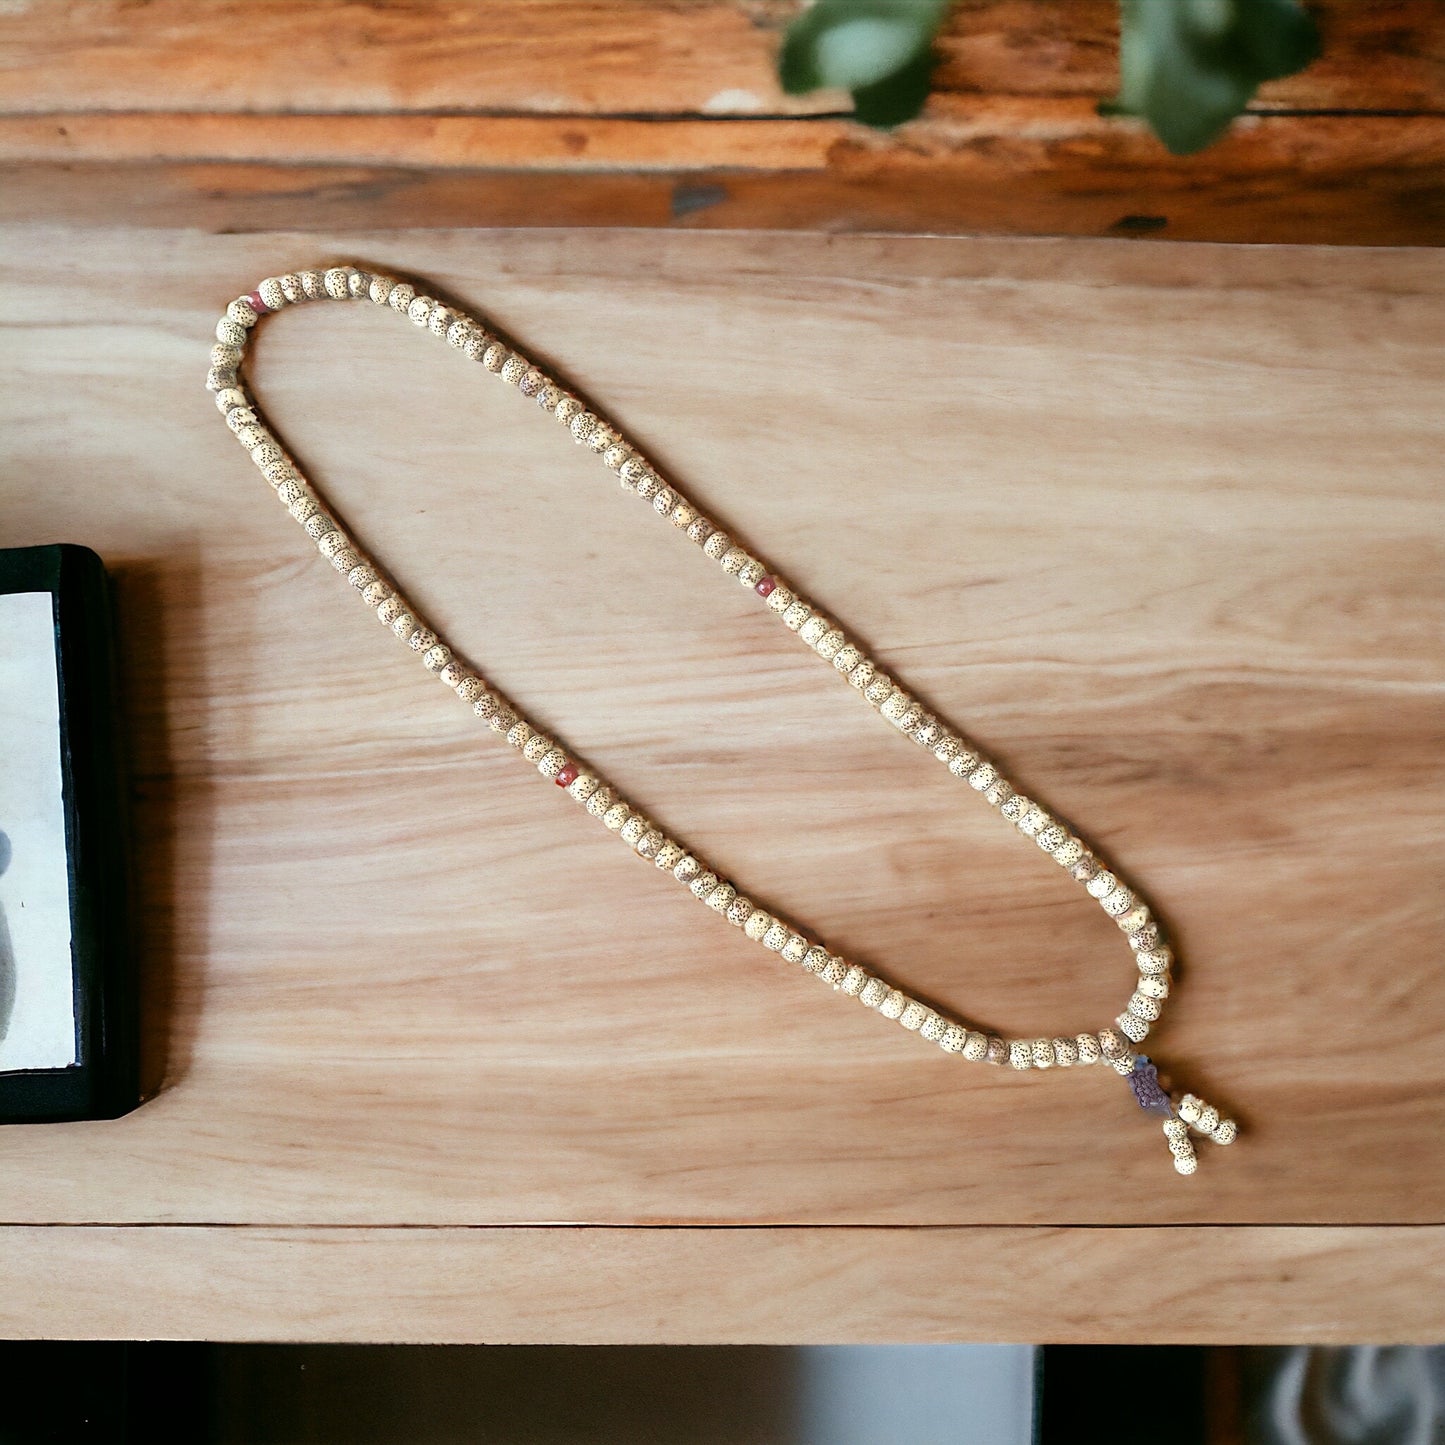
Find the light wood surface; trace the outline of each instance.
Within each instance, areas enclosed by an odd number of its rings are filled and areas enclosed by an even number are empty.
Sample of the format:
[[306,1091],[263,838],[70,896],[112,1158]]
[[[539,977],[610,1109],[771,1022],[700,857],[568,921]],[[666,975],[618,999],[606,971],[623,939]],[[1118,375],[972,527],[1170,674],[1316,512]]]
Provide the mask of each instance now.
[[737,1230],[656,1228],[318,1229],[163,1227],[148,1229],[14,1227],[5,1233],[7,1290],[0,1294],[0,1336],[170,1339],[212,1334],[219,1315],[237,1340],[498,1343],[732,1343],[1005,1342],[1092,1343],[1104,1336],[1152,1343],[1214,1344],[1223,1339],[1290,1345],[1360,1339],[1376,1344],[1438,1342],[1440,1310],[1422,1282],[1445,1271],[1445,1231],[1434,1227],[1246,1227],[1081,1231],[1016,1228]]
[[926,114],[890,137],[852,123],[847,94],[782,95],[774,59],[797,0],[496,0],[477,6],[422,0],[380,7],[357,0],[217,0],[200,7],[181,0],[52,0],[0,11],[0,217],[244,230],[557,224],[1155,236],[1207,240],[1440,245],[1445,234],[1445,10],[1434,0],[1314,0],[1324,52],[1305,72],[1265,86],[1228,137],[1199,156],[1173,158],[1140,123],[1097,113],[1118,86],[1118,5],[1112,0],[962,0],[951,8]]
[[[1305,1225],[1308,1250],[1331,1252],[1332,1225],[1438,1225],[1445,1217],[1441,888],[1441,399],[1445,264],[1432,252],[593,232],[233,236],[12,226],[3,231],[3,544],[78,541],[98,549],[119,577],[141,876],[150,1102],[127,1120],[0,1133],[0,1220],[17,1225],[447,1226],[576,1224],[762,1226],[1056,1226]],[[1014,1076],[952,1060],[746,943],[620,847],[490,735],[374,623],[275,503],[200,389],[213,322],[228,298],[277,269],[341,257],[426,276],[563,369],[710,509],[855,630],[890,669],[1107,850],[1159,900],[1186,963],[1155,1053],[1242,1119],[1246,1135],[1183,1181],[1114,1074]],[[1108,1022],[1132,977],[1116,929],[987,808],[898,737],[728,581],[495,379],[387,313],[329,305],[279,317],[257,343],[255,384],[277,427],[342,512],[485,673],[750,892],[903,984],[1006,1030],[1059,1032]],[[1349,1236],[1372,1261],[1313,1337],[1370,1337],[1418,1230]],[[987,1337],[1047,1337],[1056,1293],[1043,1286],[986,1327]],[[1133,1233],[1091,1227],[1061,1236],[1103,1286]],[[1235,1338],[1274,1338],[1273,1276],[1261,1263]],[[979,1325],[939,1274],[934,1312],[966,1339]],[[89,1233],[56,1233],[59,1278],[78,1278]],[[1160,1336],[1139,1317],[1097,1319],[1097,1338]],[[357,1270],[346,1268],[316,1305],[346,1317]],[[255,1330],[231,1292],[209,1330]],[[1016,1265],[983,1249],[977,1266],[999,1290]],[[544,1270],[546,1232],[515,1248]]]

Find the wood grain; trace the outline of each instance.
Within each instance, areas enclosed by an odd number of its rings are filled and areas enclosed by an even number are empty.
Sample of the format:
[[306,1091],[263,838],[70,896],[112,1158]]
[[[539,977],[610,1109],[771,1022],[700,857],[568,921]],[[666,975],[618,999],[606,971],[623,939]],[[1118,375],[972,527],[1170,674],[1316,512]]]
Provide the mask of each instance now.
[[[4,230],[1,546],[66,539],[95,546],[119,576],[141,859],[151,1102],[124,1122],[6,1131],[0,1137],[0,1219],[18,1224],[1067,1226],[1437,1224],[1444,1218],[1441,926],[1441,335],[1445,267],[1435,253],[606,232],[218,236],[17,226]],[[574,812],[380,632],[267,494],[200,388],[214,318],[228,297],[281,268],[340,257],[426,276],[560,366],[713,512],[855,630],[885,663],[1145,884],[1180,939],[1187,968],[1156,1051],[1193,1087],[1238,1112],[1247,1136],[1182,1182],[1113,1074],[1014,1077],[953,1061],[751,947]],[[385,313],[324,305],[267,323],[254,375],[268,413],[335,504],[489,677],[761,899],[925,995],[1005,1029],[1054,1032],[1107,1022],[1131,982],[1117,931],[985,807],[906,745],[742,595],[494,380]],[[1117,1260],[1096,1229],[1064,1236],[1102,1280]],[[1381,1296],[1366,1289],[1329,1328],[1370,1334]],[[1047,1328],[1053,1297],[1019,1304],[1014,1339]]]
[[443,1229],[9,1228],[1,1229],[8,1289],[0,1294],[0,1337],[213,1338],[218,1315],[236,1340],[500,1343],[731,1343],[1004,1342],[1097,1343],[1101,1338],[1144,1343],[1431,1343],[1438,1339],[1439,1309],[1419,1283],[1445,1269],[1445,1232],[1437,1228],[1144,1229],[1085,1233],[1018,1228],[913,1230]]
[[1165,236],[1174,239],[1440,245],[1445,231],[1445,12],[1429,0],[1319,4],[1326,55],[1307,71],[1267,87],[1226,141],[1197,157],[1172,158],[1138,122],[1100,118],[1095,107],[1118,83],[1115,0],[997,0],[956,5],[941,41],[937,88],[924,117],[888,137],[851,123],[847,96],[784,97],[772,69],[780,31],[798,7],[769,0],[499,0],[472,8],[431,0],[381,7],[345,0],[194,7],[174,1],[72,0],[0,13],[0,217],[240,229],[552,224]]

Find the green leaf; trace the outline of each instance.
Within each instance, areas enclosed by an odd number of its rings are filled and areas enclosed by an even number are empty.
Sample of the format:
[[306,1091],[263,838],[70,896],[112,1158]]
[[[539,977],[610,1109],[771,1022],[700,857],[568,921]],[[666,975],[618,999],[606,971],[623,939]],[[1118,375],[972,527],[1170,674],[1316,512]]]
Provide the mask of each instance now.
[[1121,0],[1121,88],[1115,104],[1123,111],[1143,116],[1171,153],[1188,154],[1202,149],[1220,136],[1248,104],[1261,82],[1301,70],[1318,55],[1318,36],[1313,21],[1298,0]]
[[890,127],[917,116],[926,100],[933,63],[932,42],[948,8],[948,0],[819,0],[788,29],[779,59],[779,76],[785,92],[799,94],[820,88],[845,89],[852,93],[858,119],[873,126]]

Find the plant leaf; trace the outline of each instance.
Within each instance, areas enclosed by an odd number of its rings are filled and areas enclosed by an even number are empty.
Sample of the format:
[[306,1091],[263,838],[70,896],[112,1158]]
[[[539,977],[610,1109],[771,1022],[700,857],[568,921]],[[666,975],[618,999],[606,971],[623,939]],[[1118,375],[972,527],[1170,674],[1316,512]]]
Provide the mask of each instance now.
[[885,129],[917,116],[926,100],[933,63],[932,42],[948,8],[948,0],[819,0],[789,27],[779,58],[779,77],[786,93],[799,94],[821,88],[845,89],[852,93],[858,120]]
[[1214,141],[1247,106],[1260,82],[1292,73],[1309,64],[1318,53],[1318,36],[1313,21],[1298,0],[1121,0],[1121,88],[1116,103],[1121,110],[1143,116],[1167,148],[1176,155],[1194,153]]

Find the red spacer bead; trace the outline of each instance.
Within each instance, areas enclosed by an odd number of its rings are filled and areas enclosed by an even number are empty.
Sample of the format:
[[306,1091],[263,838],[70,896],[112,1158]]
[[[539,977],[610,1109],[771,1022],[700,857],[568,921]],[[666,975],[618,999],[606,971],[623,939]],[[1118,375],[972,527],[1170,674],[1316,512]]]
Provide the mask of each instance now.
[[755,585],[755,591],[762,597],[767,598],[776,588],[777,584],[776,579],[769,575],[764,575]]
[[580,772],[575,764],[568,762],[557,775],[554,780],[557,786],[565,788],[575,781]]
[[246,299],[254,311],[259,315],[269,314],[270,309],[263,301],[258,290],[247,294]]

